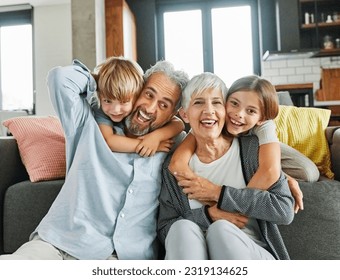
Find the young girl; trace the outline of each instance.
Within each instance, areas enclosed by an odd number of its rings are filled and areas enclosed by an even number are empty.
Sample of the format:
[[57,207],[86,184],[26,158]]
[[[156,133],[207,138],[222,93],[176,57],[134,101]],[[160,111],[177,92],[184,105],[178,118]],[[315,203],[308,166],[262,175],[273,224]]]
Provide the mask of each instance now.
[[[277,96],[274,86],[268,81],[257,76],[254,75],[241,78],[234,82],[228,91],[226,105],[226,133],[235,136],[250,133],[258,136],[260,145],[259,154],[259,168],[250,181],[247,186],[253,188],[267,189],[277,181],[280,175],[281,167],[281,157],[280,144],[277,137],[273,120],[277,116],[279,108]],[[195,149],[195,141],[194,136],[189,133],[187,137],[175,151],[169,166],[170,171],[175,175],[177,180],[181,180],[186,179],[191,176],[192,172],[188,164],[191,157]],[[291,177],[287,176],[290,187],[295,198],[300,195],[297,181]],[[303,209],[302,198],[297,200],[294,210]]]
[[171,138],[183,131],[184,125],[180,118],[174,117],[170,123],[142,137],[135,139],[116,134],[113,125],[121,125],[126,117],[131,113],[134,103],[138,97],[144,83],[143,76],[143,71],[139,65],[135,62],[121,57],[111,57],[97,67],[95,73],[92,73],[97,83],[97,91],[91,104],[97,122],[105,140],[112,151],[117,152],[135,152],[142,156],[150,156],[154,155],[156,151],[169,152],[173,142]]

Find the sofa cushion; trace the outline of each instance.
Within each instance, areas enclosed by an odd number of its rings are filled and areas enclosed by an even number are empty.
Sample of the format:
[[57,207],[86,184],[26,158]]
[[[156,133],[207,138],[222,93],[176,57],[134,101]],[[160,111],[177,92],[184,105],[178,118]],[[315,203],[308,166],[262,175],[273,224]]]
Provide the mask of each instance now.
[[326,179],[322,181],[312,183],[300,182],[299,184],[304,195],[304,210],[297,213],[292,223],[286,226],[279,226],[281,233],[290,255],[291,259],[302,260],[308,259],[313,260],[331,259],[340,260],[340,181]]
[[294,106],[294,104],[292,100],[289,92],[287,91],[281,91],[277,92],[277,93],[279,101],[279,104],[282,105]]
[[30,180],[34,182],[46,180],[60,179],[65,177],[66,169],[65,139],[61,124],[58,118],[51,116],[41,117],[30,116],[26,117],[19,117],[10,119],[3,122],[3,123],[9,130],[17,141],[20,154],[22,161],[26,168],[29,175]]
[[58,194],[65,180],[54,180],[50,181],[33,183],[28,180],[13,185],[9,187],[5,195],[3,214],[3,227],[4,253],[13,253],[16,249],[29,240],[30,235],[48,211],[52,203]]
[[333,178],[334,174],[331,169],[330,151],[326,137],[325,132],[329,122],[331,111],[327,109],[312,108],[306,107],[300,107],[280,105],[279,113],[275,120],[279,140],[299,151],[313,161],[319,169],[321,175],[324,175],[329,178]]

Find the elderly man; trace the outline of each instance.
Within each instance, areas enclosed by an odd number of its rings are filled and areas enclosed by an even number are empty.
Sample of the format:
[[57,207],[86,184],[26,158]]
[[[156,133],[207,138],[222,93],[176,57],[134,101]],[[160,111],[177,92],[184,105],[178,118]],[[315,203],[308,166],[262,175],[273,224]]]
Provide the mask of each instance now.
[[[14,254],[0,256],[4,259],[153,259],[157,258],[156,224],[161,178],[160,170],[166,153],[157,153],[152,157],[144,158],[132,153],[114,153],[109,150],[94,118],[88,101],[96,90],[96,82],[88,69],[76,60],[71,66],[53,68],[48,75],[48,85],[53,105],[64,129],[66,141],[67,174],[64,185],[49,211],[32,234],[29,241],[20,247]],[[126,121],[125,127],[115,127],[117,133],[133,137],[143,135],[166,124],[177,113],[181,93],[188,80],[187,74],[181,71],[176,71],[171,64],[165,61],[159,61],[144,74],[145,84],[130,116]]]

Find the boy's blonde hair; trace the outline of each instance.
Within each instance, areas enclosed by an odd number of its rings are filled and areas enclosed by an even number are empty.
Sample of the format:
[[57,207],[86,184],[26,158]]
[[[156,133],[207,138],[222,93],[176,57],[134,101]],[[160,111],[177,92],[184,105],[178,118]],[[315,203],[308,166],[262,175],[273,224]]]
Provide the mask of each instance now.
[[240,91],[252,91],[256,92],[259,98],[260,98],[263,120],[267,120],[274,119],[278,114],[279,110],[279,106],[278,97],[274,86],[267,80],[255,75],[249,75],[251,76],[246,76],[239,79],[234,82],[230,87],[228,91],[227,98],[235,92]]
[[143,71],[137,62],[128,59],[120,56],[121,57],[111,57],[101,64],[97,66],[95,70],[92,74],[96,81],[97,85],[97,94],[98,104],[100,107],[100,98],[115,99],[121,102],[128,102],[132,97],[134,102],[139,95],[143,87],[144,82],[143,75]]

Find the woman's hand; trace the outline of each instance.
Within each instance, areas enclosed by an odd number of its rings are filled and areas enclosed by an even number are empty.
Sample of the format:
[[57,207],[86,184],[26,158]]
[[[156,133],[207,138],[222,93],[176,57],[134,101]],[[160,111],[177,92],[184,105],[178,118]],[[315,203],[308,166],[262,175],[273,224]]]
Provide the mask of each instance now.
[[221,188],[219,185],[216,185],[204,178],[196,175],[194,173],[180,172],[175,172],[174,176],[176,177],[179,186],[183,187],[183,192],[187,195],[189,199],[195,199],[203,202],[206,201],[212,201],[217,202],[220,196]]
[[217,208],[216,204],[213,206],[208,208],[208,212],[211,219],[214,221],[224,219],[222,220],[226,220],[232,223],[238,227],[239,228],[244,228],[248,222],[248,217],[245,216],[241,214],[237,213],[228,212]]

